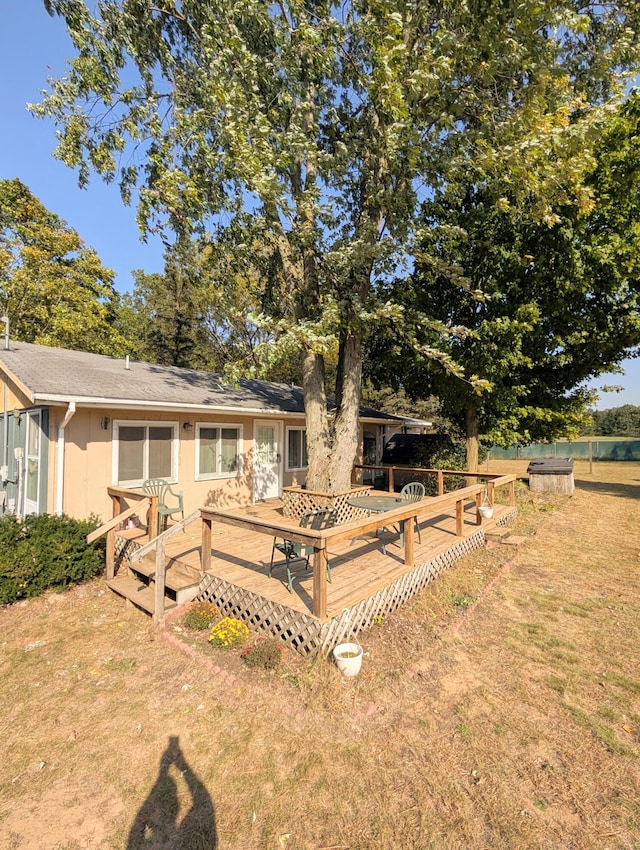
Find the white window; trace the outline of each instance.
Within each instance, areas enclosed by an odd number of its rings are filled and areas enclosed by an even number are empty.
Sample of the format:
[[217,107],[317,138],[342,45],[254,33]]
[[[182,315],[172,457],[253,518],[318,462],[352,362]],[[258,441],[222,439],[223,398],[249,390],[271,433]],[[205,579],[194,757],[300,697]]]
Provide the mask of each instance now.
[[306,438],[306,429],[303,427],[292,427],[287,429],[287,470],[307,469],[308,465]]
[[231,424],[197,424],[196,429],[196,480],[239,476],[242,471],[242,426]]
[[178,448],[178,423],[160,422],[115,421],[114,426],[114,469],[116,473],[116,483],[122,486],[138,486],[149,478],[163,478],[169,481],[177,482]]

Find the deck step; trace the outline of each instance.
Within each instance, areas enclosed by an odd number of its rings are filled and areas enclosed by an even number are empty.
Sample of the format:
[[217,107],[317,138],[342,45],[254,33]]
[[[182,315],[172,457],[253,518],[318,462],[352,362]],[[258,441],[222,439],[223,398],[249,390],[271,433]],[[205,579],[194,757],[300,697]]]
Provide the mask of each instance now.
[[506,538],[508,538],[511,533],[511,529],[494,526],[493,528],[486,528],[484,534],[486,540],[493,542],[504,542]]
[[[132,577],[127,575],[119,575],[114,578],[107,581],[107,586],[112,590],[129,601],[136,606],[151,614],[155,612],[155,590],[154,586],[143,583]],[[165,596],[164,603],[164,610],[166,611],[177,606],[177,602]]]
[[[191,587],[199,585],[201,577],[197,571],[184,566],[172,565],[171,563],[167,565],[165,576],[165,587],[177,593]],[[154,580],[156,571],[155,558],[149,556],[129,565],[129,569],[148,580],[150,582]]]
[[524,543],[528,539],[524,536],[510,535],[501,540],[502,544],[507,545],[514,546],[518,546]]

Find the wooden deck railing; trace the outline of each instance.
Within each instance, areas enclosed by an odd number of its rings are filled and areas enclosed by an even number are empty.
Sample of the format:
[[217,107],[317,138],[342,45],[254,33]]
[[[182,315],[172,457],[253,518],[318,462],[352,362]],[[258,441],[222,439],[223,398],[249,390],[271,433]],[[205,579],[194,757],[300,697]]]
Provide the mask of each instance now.
[[164,602],[166,583],[166,573],[165,542],[179,532],[183,531],[186,526],[197,519],[202,514],[199,508],[167,529],[159,535],[152,538],[145,544],[130,554],[129,559],[132,564],[140,560],[155,550],[155,562],[154,585],[155,593],[154,620],[159,621],[164,613]]
[[[455,506],[456,524],[456,536],[464,537],[464,509],[467,502],[474,501],[476,510],[476,525],[482,524],[479,510],[486,485],[480,482],[449,493],[431,497],[382,513],[319,531],[284,522],[275,523],[269,520],[241,515],[237,512],[207,508],[201,508],[202,526],[202,570],[207,571],[211,564],[212,523],[218,522],[274,537],[286,538],[313,548],[313,614],[320,619],[326,618],[327,608],[327,547],[331,544],[353,539],[366,533],[400,523],[404,523],[404,564],[413,568],[415,559],[414,546],[415,519],[422,522],[440,515]],[[494,476],[492,482],[494,490],[500,487],[508,487],[509,504],[515,504],[515,475]]]
[[[464,537],[464,505],[472,500],[475,504],[475,520],[477,525],[482,524],[479,510],[484,492],[488,488],[492,504],[496,489],[508,487],[508,504],[515,505],[515,475],[493,475],[486,483],[476,483],[454,491],[431,497],[362,519],[353,520],[334,527],[318,531],[284,521],[277,522],[210,507],[200,508],[158,536],[157,498],[138,491],[109,486],[108,493],[112,500],[114,516],[88,536],[88,543],[107,533],[107,579],[114,578],[115,531],[123,520],[148,507],[147,517],[149,542],[131,554],[131,561],[136,561],[155,549],[156,555],[155,587],[156,595],[156,619],[160,617],[164,607],[166,565],[164,554],[164,542],[179,532],[200,516],[202,523],[201,573],[207,572],[211,568],[212,546],[212,526],[214,522],[240,527],[253,532],[291,540],[313,548],[313,614],[320,619],[325,619],[327,614],[327,549],[330,544],[342,542],[385,527],[404,523],[404,564],[413,568],[415,559],[414,544],[415,519],[423,523],[455,507],[456,536]],[[455,475],[487,479],[487,474],[450,472]],[[431,470],[419,470],[447,475],[449,471]],[[127,508],[123,507],[124,503],[135,499],[135,504]]]
[[[408,477],[420,480],[427,476],[432,476],[436,477],[438,495],[443,495],[445,491],[444,476],[450,476],[484,482],[488,490],[489,499],[493,504],[493,495],[497,480],[504,477],[499,473],[491,473],[479,471],[473,472],[455,470],[424,468],[397,465],[395,466],[385,465],[355,464],[353,468],[353,478],[359,470],[364,470],[384,472],[387,477],[387,489],[391,492],[395,492],[395,485],[396,473],[408,474]],[[514,504],[513,500],[510,504]]]
[[[91,543],[103,535],[107,534],[106,549],[106,577],[108,581],[114,577],[115,569],[115,532],[120,523],[143,510],[148,508],[147,521],[150,536],[156,536],[158,525],[158,497],[148,495],[143,492],[116,487],[108,487],[107,491],[112,501],[112,518],[103,524],[87,536],[87,543]],[[125,506],[127,501],[135,501],[135,504],[129,507]]]

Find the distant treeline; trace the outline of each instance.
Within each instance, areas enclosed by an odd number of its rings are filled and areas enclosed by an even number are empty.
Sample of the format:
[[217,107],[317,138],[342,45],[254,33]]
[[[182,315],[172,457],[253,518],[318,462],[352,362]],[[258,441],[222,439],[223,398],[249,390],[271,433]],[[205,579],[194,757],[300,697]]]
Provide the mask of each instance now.
[[640,436],[640,407],[628,404],[622,406],[601,411],[592,410],[593,424],[588,428],[583,430],[583,435],[613,436],[630,437]]

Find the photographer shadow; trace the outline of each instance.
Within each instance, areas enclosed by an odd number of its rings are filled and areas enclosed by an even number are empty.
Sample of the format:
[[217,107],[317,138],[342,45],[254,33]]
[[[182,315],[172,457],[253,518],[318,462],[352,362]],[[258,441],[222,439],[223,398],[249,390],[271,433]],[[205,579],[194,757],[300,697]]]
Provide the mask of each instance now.
[[[158,776],[147,798],[137,814],[130,831],[126,850],[216,850],[218,843],[213,802],[205,786],[189,766],[181,750],[177,736],[170,736],[168,746],[161,757]],[[191,799],[191,806],[183,818],[178,823],[180,806],[178,781],[184,780]]]

